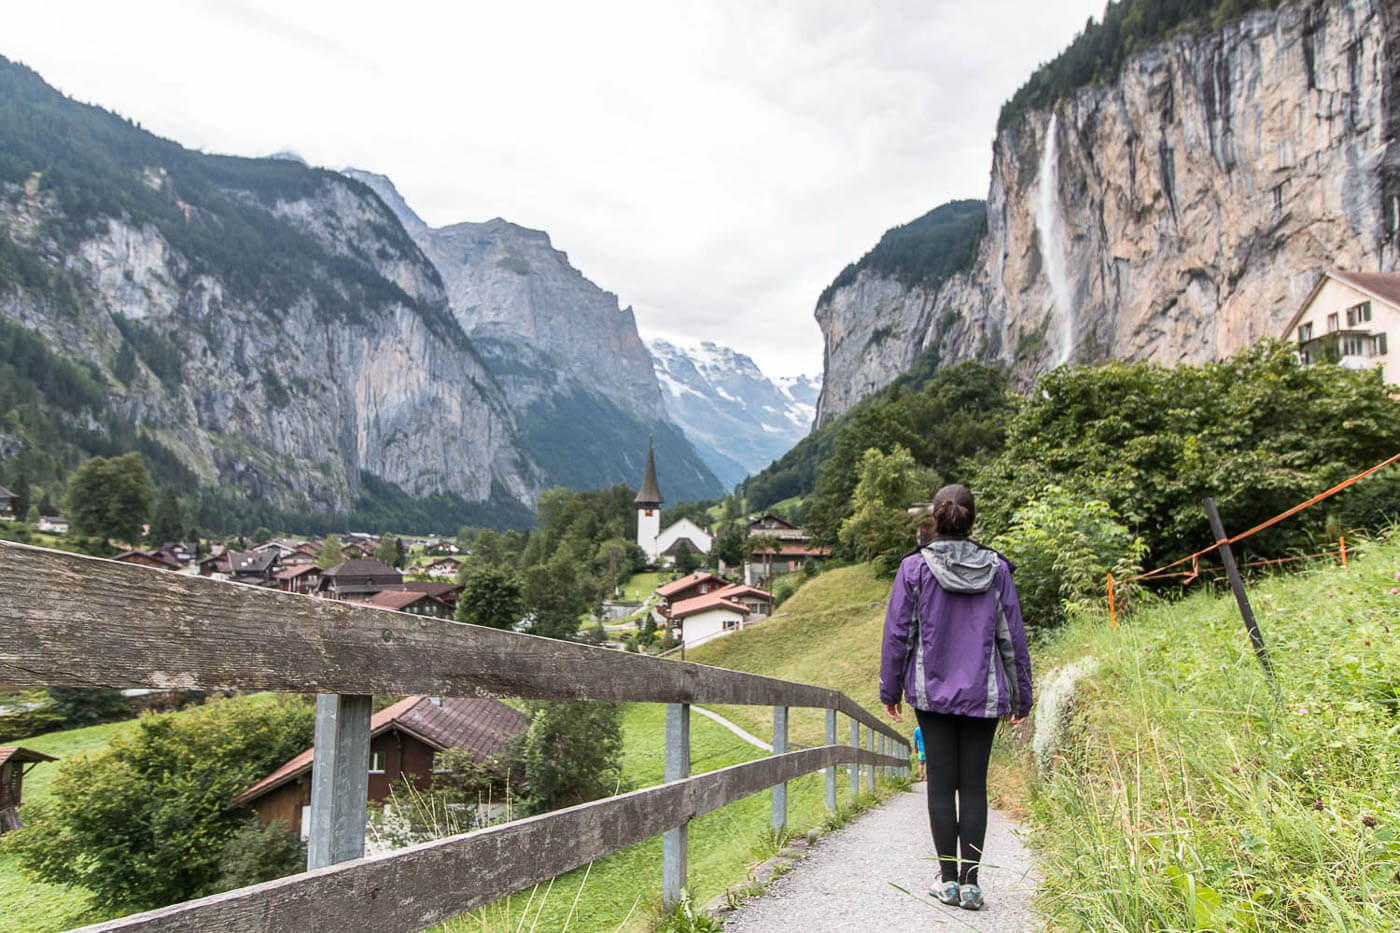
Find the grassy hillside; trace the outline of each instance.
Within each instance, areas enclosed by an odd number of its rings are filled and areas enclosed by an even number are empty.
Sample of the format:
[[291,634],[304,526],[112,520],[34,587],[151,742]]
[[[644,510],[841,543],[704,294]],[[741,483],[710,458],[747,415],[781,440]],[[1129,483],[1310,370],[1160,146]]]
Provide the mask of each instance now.
[[1347,569],[1323,563],[1304,573],[1263,580],[1251,586],[1251,598],[1278,674],[1279,699],[1272,698],[1229,593],[1202,593],[1140,612],[1113,632],[1099,619],[1079,621],[1060,633],[1051,652],[1057,664],[1092,656],[1099,666],[1075,694],[1053,774],[1036,792],[1035,840],[1045,860],[1043,905],[1063,930],[1258,929],[1363,930],[1400,929],[1400,566],[1400,536],[1371,546]]

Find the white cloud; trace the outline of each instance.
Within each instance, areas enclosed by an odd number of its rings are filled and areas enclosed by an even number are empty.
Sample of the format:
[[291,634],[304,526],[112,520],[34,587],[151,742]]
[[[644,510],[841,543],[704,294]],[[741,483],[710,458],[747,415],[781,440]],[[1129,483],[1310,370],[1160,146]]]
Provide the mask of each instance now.
[[317,165],[360,167],[389,174],[419,214],[434,225],[499,216],[546,231],[584,273],[634,307],[643,333],[730,343],[776,374],[820,371],[822,341],[810,313],[819,290],[889,228],[952,198],[984,196],[997,109],[1034,67],[1062,48],[1103,0],[947,0],[823,3],[752,0],[375,4],[257,0],[115,4],[93,0],[58,0],[10,8],[0,53],[25,62],[63,91],[117,111],[190,147],[253,156],[290,148]]

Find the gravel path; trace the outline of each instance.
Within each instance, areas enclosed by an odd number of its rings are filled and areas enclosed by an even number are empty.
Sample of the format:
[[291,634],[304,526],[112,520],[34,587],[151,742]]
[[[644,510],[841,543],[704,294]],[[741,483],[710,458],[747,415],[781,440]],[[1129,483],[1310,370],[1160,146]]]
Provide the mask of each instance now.
[[979,874],[987,905],[978,913],[942,905],[928,894],[937,868],[927,819],[925,784],[916,784],[911,791],[897,794],[887,802],[820,840],[791,872],[774,883],[768,895],[752,899],[726,921],[725,930],[758,933],[774,931],[922,931],[926,930],[1027,931],[1040,929],[1030,904],[1038,878],[1016,823],[992,810],[986,843],[987,859]]

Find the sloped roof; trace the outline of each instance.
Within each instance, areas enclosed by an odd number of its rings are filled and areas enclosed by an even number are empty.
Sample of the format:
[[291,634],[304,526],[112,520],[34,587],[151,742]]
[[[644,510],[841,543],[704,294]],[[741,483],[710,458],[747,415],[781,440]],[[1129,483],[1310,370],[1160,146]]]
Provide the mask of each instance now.
[[1285,339],[1293,331],[1329,278],[1340,282],[1362,292],[1395,308],[1400,310],[1400,273],[1361,273],[1333,269],[1324,271],[1292,316],[1281,334]]
[[14,498],[15,494],[10,490],[0,485],[0,499],[5,499]]
[[748,614],[749,610],[746,606],[732,601],[714,592],[682,601],[671,608],[671,619],[681,619],[704,612],[716,609],[728,609],[744,615]]
[[464,585],[441,581],[404,581],[404,582],[385,586],[382,591],[390,591],[401,590],[427,594],[440,599],[456,598],[464,589]]
[[276,580],[285,580],[294,579],[300,576],[315,572],[319,572],[320,568],[313,563],[301,564],[291,567],[276,574]]
[[347,576],[401,576],[400,572],[373,558],[352,558],[324,571],[325,576],[334,578],[342,575]]
[[695,571],[675,581],[658,587],[655,593],[664,598],[668,598],[708,579],[714,580],[722,586],[729,582],[707,571]]
[[356,602],[376,608],[400,611],[421,601],[442,602],[426,592],[395,590],[382,590],[362,600]]
[[230,571],[236,574],[264,573],[278,560],[277,552],[259,551],[233,552],[229,557]]
[[771,593],[755,587],[744,584],[733,584],[709,594],[729,599],[734,599],[744,596],[753,596],[771,601],[773,597]]
[[18,763],[34,763],[59,760],[55,757],[30,749],[18,746],[0,746],[0,765],[12,760]]
[[657,479],[653,449],[649,446],[642,485],[634,500],[635,504],[641,506],[659,506],[664,502]]
[[[483,759],[502,754],[508,749],[513,738],[525,729],[528,721],[523,714],[494,698],[443,698],[440,706],[425,696],[415,695],[405,698],[371,716],[371,735],[376,736],[395,727],[439,749],[462,748]],[[315,746],[298,754],[266,777],[232,799],[229,806],[245,805],[310,770]]]

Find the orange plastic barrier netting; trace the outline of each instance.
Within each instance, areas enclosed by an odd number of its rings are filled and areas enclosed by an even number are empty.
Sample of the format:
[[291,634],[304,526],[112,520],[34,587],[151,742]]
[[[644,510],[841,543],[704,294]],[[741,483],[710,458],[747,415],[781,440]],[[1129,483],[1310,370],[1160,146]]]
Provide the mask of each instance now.
[[[1114,584],[1131,583],[1151,578],[1184,577],[1188,583],[1200,575],[1199,558],[1227,544],[1235,544],[1337,494],[1358,482],[1395,463],[1400,462],[1400,453],[1332,487],[1239,534],[1218,541],[1198,551],[1158,568],[1118,582],[1109,572],[1107,580],[1111,626],[1117,628]],[[1271,565],[1330,556],[1338,553],[1344,567],[1347,563],[1348,553],[1344,536],[1340,541],[1340,551],[1249,562],[1243,565],[1247,567]],[[1168,572],[1188,562],[1193,565],[1190,571]],[[1217,573],[1222,571],[1209,567],[1206,572]]]

